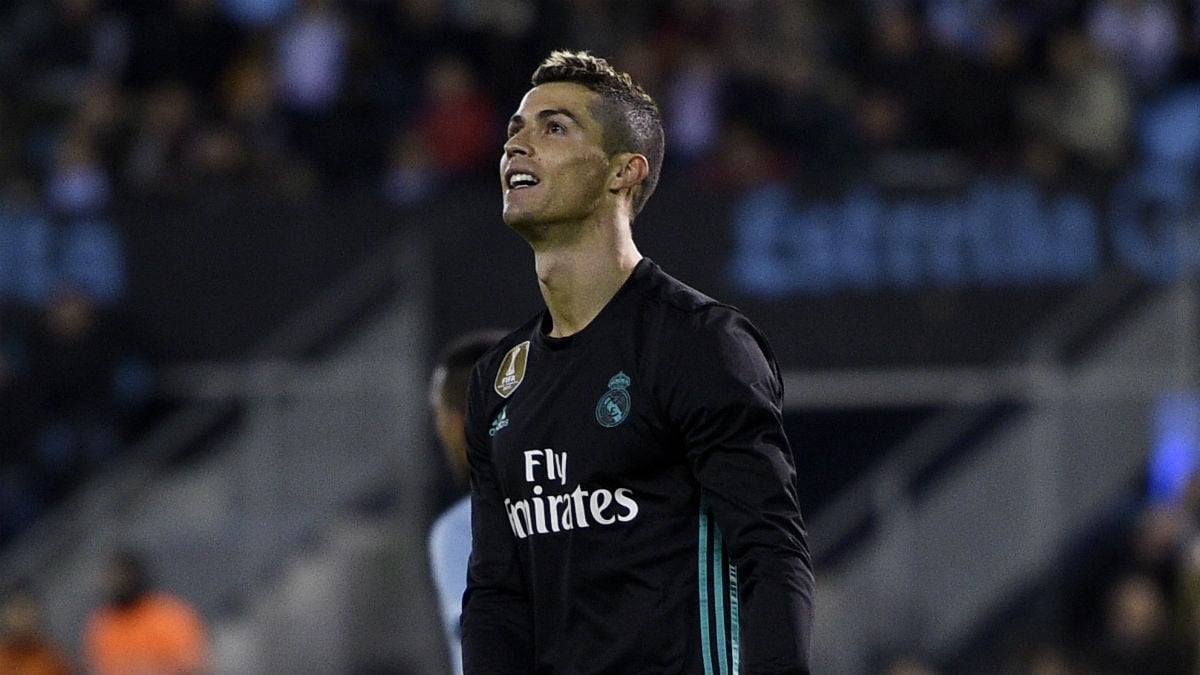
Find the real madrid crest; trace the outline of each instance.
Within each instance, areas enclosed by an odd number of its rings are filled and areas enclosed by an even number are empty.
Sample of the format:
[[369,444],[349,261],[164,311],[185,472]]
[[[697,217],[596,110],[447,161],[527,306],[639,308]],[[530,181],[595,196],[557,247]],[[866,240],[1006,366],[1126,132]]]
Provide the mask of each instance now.
[[530,344],[528,340],[511,348],[502,360],[498,369],[494,383],[494,389],[500,396],[507,398],[518,388],[525,376]]
[[609,390],[602,395],[597,404],[595,411],[596,420],[602,427],[609,428],[619,425],[628,417],[631,409],[631,396],[628,390],[631,380],[625,373],[619,372],[608,381]]

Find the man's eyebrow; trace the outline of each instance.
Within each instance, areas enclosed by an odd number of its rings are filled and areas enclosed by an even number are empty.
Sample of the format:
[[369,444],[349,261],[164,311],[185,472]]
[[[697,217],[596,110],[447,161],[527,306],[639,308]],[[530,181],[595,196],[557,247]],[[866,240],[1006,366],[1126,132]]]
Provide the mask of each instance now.
[[[537,119],[544,119],[559,115],[565,116],[578,126],[582,127],[584,126],[576,116],[570,110],[558,108],[560,109],[545,109],[538,112]],[[508,127],[517,126],[522,126],[525,122],[524,117],[519,114],[514,114],[509,120]]]
[[559,108],[561,109],[544,109],[538,113],[538,119],[544,119],[558,115],[565,116],[577,125],[581,127],[583,126],[578,118],[568,110]]

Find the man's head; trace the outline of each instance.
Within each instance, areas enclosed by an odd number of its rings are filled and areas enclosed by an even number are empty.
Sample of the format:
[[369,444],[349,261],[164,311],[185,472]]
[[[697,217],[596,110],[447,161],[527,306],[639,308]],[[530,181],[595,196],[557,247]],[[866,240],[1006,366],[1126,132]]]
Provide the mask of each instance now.
[[114,606],[123,608],[131,606],[151,590],[151,582],[146,561],[140,554],[132,550],[123,549],[116,552],[110,560],[106,572],[105,584],[109,602]]
[[660,112],[653,98],[646,92],[626,73],[615,70],[606,60],[584,52],[555,51],[536,69],[531,78],[532,85],[537,86],[552,82],[571,82],[580,84],[599,95],[599,99],[591,106],[591,114],[603,127],[604,149],[611,155],[628,152],[644,155],[648,164],[649,172],[635,194],[633,214],[639,213],[656,186],[660,175],[664,152],[664,135]]
[[430,403],[434,416],[437,436],[449,462],[459,477],[465,479],[467,473],[465,432],[463,427],[470,374],[476,362],[505,335],[500,330],[482,330],[463,335],[446,345],[438,356],[431,378],[429,391]]
[[505,205],[505,219],[512,227],[527,222],[580,221],[592,215],[606,199],[620,197],[630,220],[639,213],[656,186],[661,169],[664,145],[661,118],[655,101],[626,74],[615,70],[604,60],[583,52],[554,51],[535,71],[531,79],[533,85],[510,120],[501,166]]

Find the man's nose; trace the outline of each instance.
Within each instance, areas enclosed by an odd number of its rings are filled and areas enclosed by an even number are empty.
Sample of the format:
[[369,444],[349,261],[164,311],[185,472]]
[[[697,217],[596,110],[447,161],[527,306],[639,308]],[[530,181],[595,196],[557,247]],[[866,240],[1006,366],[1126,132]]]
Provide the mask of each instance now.
[[528,146],[524,141],[524,137],[522,133],[518,133],[511,136],[504,144],[503,149],[505,156],[510,157],[520,154],[523,155],[529,155],[529,150]]

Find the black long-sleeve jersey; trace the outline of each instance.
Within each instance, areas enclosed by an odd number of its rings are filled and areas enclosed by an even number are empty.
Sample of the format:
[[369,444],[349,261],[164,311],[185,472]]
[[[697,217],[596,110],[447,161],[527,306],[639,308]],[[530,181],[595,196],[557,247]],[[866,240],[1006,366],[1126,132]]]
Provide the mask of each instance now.
[[549,315],[544,311],[505,339],[476,365],[470,386],[467,425],[472,481],[472,550],[463,610],[463,652],[466,675],[668,675],[807,674],[814,580],[795,488],[795,466],[781,422],[782,386],[775,360],[764,338],[742,314],[673,279],[645,258],[590,325],[565,339],[548,337]]

